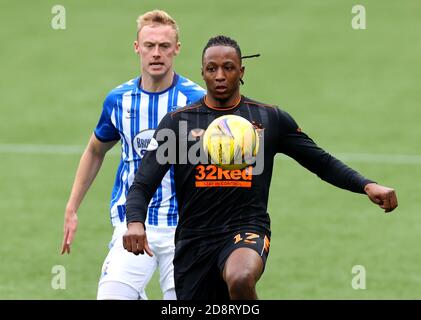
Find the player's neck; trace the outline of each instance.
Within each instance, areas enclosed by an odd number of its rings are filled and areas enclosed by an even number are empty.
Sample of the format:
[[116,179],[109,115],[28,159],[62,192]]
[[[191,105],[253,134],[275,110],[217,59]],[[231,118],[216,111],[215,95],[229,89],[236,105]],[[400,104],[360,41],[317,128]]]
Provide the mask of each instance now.
[[170,87],[172,85],[174,76],[174,70],[173,72],[172,70],[167,73],[161,77],[153,77],[147,74],[142,74],[140,86],[143,90],[150,92],[159,92],[164,91]]
[[235,107],[239,104],[239,103],[241,99],[240,91],[229,98],[225,100],[217,99],[208,94],[205,97],[205,104],[212,109],[231,109]]

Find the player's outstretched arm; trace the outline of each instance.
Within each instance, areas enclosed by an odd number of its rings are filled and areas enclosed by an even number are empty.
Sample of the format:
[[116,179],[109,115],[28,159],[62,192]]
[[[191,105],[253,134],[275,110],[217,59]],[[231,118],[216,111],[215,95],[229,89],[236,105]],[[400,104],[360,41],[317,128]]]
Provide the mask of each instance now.
[[70,253],[70,247],[73,241],[77,229],[78,223],[77,211],[84,197],[99,171],[106,153],[109,150],[114,146],[117,141],[113,141],[104,143],[97,139],[95,135],[93,134],[84,152],[81,157],[69,199],[66,206],[64,220],[64,235],[61,250],[61,254]]
[[143,255],[145,251],[150,257],[154,256],[148,244],[147,238],[144,226],[144,224],[140,222],[133,222],[128,224],[128,229],[123,237],[123,246],[126,250],[135,254],[136,255],[141,254]]
[[368,183],[364,188],[365,193],[366,193],[371,201],[376,204],[381,208],[387,213],[393,211],[398,205],[397,197],[395,190],[384,186],[379,185],[375,183]]

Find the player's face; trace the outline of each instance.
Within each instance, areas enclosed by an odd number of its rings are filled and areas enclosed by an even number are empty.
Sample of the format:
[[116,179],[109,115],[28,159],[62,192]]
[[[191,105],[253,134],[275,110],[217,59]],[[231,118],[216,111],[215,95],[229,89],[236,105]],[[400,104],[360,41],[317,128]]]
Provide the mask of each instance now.
[[244,72],[244,68],[241,64],[240,58],[237,52],[233,47],[227,46],[212,46],[205,51],[202,62],[202,75],[207,87],[208,95],[211,95],[214,99],[224,101],[230,100],[234,96],[239,96],[239,88],[240,80],[243,76]]
[[134,43],[135,52],[140,55],[142,72],[143,75],[148,75],[155,78],[160,78],[165,76],[168,72],[172,72],[173,63],[173,59],[179,52],[180,48],[180,44],[176,39],[176,32],[170,25],[155,25],[145,26],[139,31],[137,40]]

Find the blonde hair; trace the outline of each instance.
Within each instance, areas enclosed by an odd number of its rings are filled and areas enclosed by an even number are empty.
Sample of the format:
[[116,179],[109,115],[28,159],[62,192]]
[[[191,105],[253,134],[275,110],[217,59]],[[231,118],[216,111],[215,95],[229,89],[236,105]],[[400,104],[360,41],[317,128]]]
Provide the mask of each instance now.
[[145,26],[158,24],[171,26],[176,32],[176,40],[178,43],[179,35],[179,30],[176,21],[168,14],[164,11],[160,10],[154,10],[152,11],[147,12],[144,14],[139,16],[136,21],[137,21],[137,34]]

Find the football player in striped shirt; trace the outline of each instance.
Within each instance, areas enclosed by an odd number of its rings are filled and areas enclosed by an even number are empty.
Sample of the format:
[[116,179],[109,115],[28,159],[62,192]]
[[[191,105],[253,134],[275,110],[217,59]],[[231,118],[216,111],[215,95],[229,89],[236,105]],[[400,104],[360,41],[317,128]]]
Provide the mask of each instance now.
[[122,242],[122,237],[126,229],[125,201],[128,191],[146,149],[158,124],[167,112],[194,102],[202,98],[205,92],[202,88],[188,79],[175,73],[173,69],[173,60],[180,50],[177,24],[165,11],[155,10],[146,13],[137,19],[137,38],[134,42],[134,50],[139,55],[141,64],[141,75],[113,89],[105,99],[99,121],[81,158],[65,213],[64,236],[61,253],[69,253],[78,223],[77,212],[82,200],[99,171],[106,153],[119,141],[121,142],[121,160],[117,171],[110,204],[111,222],[114,227],[109,253],[104,262],[98,288],[97,299],[147,299],[145,288],[157,268],[160,273],[160,284],[164,299],[176,299],[173,276],[174,234],[178,219],[178,205],[175,195],[174,172],[172,168],[167,172],[149,204],[148,219],[145,223],[153,256],[143,255],[136,256],[124,250]]

